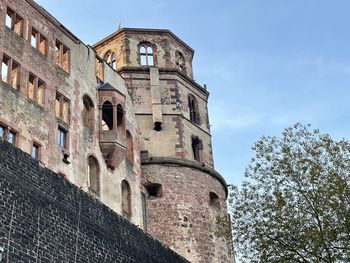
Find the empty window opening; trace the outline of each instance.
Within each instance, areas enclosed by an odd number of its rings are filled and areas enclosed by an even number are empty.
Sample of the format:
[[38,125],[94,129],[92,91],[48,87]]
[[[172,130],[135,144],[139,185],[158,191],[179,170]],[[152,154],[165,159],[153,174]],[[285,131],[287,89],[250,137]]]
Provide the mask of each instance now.
[[16,13],[12,10],[8,8],[6,14],[6,18],[5,22],[6,26],[16,33],[21,36],[23,35],[23,19]]
[[154,65],[153,52],[153,48],[150,46],[151,45],[146,43],[141,45],[139,50],[140,54],[140,64],[143,65],[147,65],[151,66]]
[[162,129],[162,122],[155,122],[154,125],[154,130],[157,131],[161,131]]
[[60,127],[58,127],[57,134],[57,144],[63,148],[67,149],[67,131],[64,129]]
[[2,59],[1,68],[1,80],[7,83],[14,89],[19,89],[20,79],[20,65],[11,58],[7,56],[4,54]]
[[132,137],[129,131],[126,131],[127,146],[126,153],[126,158],[132,165],[134,161],[133,150],[133,144]]
[[89,192],[96,197],[100,196],[99,195],[99,166],[97,160],[93,156],[89,156],[88,161],[88,168]]
[[210,192],[209,195],[209,203],[210,207],[212,207],[217,210],[221,209],[220,208],[220,200],[217,194],[213,192]]
[[191,121],[197,124],[199,124],[199,118],[198,105],[196,100],[193,95],[189,95],[188,98],[188,103],[190,118]]
[[83,104],[84,106],[82,115],[83,117],[83,123],[84,127],[91,129],[95,128],[94,127],[94,105],[90,97],[86,95],[83,98]]
[[69,106],[70,104],[68,99],[63,95],[57,92],[56,91],[55,109],[55,111],[56,117],[62,120],[66,123],[69,123],[70,112],[69,111]]
[[60,42],[61,41],[56,40],[55,51],[55,59],[56,65],[57,65],[62,68],[62,69],[68,73],[69,73],[70,67],[70,50],[64,45]]
[[122,215],[127,218],[130,219],[131,217],[131,190],[129,184],[126,180],[123,180],[122,183]]
[[147,191],[149,198],[154,198],[163,196],[162,195],[162,185],[157,183],[151,183],[145,186],[145,187]]
[[102,118],[101,129],[104,130],[113,130],[113,107],[111,102],[107,101],[103,103],[102,110]]
[[32,158],[33,158],[37,160],[39,160],[39,156],[40,146],[38,144],[34,143],[33,142],[31,153]]
[[185,73],[186,73],[186,65],[184,57],[182,53],[178,51],[176,51],[175,55],[175,59],[176,67],[181,71]]
[[36,30],[37,29],[32,28],[31,39],[31,45],[35,48],[39,50],[42,54],[46,56],[47,54],[47,39],[40,33]]
[[200,156],[201,154],[200,153],[202,149],[202,144],[201,140],[197,137],[192,137],[192,148],[194,161],[195,160],[200,162],[201,160],[201,156]]
[[44,95],[45,83],[42,81],[37,77],[33,74],[31,73],[29,74],[28,89],[28,97],[32,100],[36,102],[40,105],[43,105],[44,103]]

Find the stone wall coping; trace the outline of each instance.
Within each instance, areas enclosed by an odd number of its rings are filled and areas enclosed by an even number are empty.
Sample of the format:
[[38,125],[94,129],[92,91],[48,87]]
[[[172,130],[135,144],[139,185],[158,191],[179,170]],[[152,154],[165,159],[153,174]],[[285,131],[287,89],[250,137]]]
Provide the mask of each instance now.
[[228,189],[227,184],[225,180],[221,174],[211,167],[205,164],[200,162],[182,159],[169,157],[148,157],[150,158],[145,158],[141,160],[141,164],[144,165],[160,164],[167,165],[175,165],[187,167],[197,169],[208,174],[216,179],[221,183],[224,188],[227,199],[228,193]]

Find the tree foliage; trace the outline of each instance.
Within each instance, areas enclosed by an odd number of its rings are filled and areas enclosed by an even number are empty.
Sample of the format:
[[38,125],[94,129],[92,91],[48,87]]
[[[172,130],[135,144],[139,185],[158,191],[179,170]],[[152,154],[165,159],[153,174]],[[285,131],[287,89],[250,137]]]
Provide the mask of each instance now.
[[311,130],[309,126],[297,124],[292,127],[285,129],[281,138],[271,137],[262,137],[253,148],[256,153],[245,173],[246,179],[243,183],[241,189],[233,188],[231,192],[229,201],[232,215],[232,225],[235,249],[241,262],[335,262],[350,262],[350,143],[346,140],[335,141],[327,134],[322,134],[317,130]]

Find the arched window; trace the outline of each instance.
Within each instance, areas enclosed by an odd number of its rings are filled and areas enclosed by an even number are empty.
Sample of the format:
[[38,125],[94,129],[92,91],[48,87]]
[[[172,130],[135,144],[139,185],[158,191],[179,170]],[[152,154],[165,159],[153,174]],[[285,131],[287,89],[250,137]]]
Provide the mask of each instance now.
[[116,54],[113,52],[111,55],[111,60],[110,64],[113,69],[116,70],[117,69]]
[[113,107],[111,102],[107,101],[103,103],[102,108],[102,118],[101,129],[104,130],[112,130],[113,128]]
[[188,98],[188,103],[190,119],[193,122],[197,124],[200,124],[199,119],[200,121],[198,109],[198,105],[196,100],[194,96],[193,95],[189,95]]
[[116,53],[109,50],[109,51],[106,52],[104,56],[104,60],[115,70],[116,70],[117,66],[116,60],[117,62]]
[[90,97],[86,95],[85,94],[83,98],[83,102],[84,108],[82,113],[83,123],[84,127],[91,129],[95,128],[94,127],[94,105]]
[[139,51],[140,53],[140,64],[143,65],[147,65],[151,66],[154,65],[153,53],[153,49],[151,45],[152,44],[146,43],[142,44],[141,43]]
[[183,55],[180,51],[176,51],[175,54],[175,59],[176,67],[181,71],[185,73],[186,73],[186,65],[185,60]]
[[104,57],[103,57],[106,62],[109,63],[110,57],[112,52],[109,50],[105,53]]
[[220,200],[217,194],[213,192],[210,192],[209,195],[209,205],[210,207],[215,209],[216,210],[220,210]]
[[126,157],[127,161],[129,161],[132,165],[134,160],[133,153],[133,144],[132,137],[129,131],[126,131],[126,138],[127,142]]
[[123,180],[122,183],[122,215],[127,218],[130,219],[131,217],[131,192],[129,184],[126,180]]
[[88,175],[89,193],[90,193],[96,197],[98,197],[100,193],[99,194],[100,189],[99,176],[99,166],[97,160],[93,156],[89,156],[88,159]]

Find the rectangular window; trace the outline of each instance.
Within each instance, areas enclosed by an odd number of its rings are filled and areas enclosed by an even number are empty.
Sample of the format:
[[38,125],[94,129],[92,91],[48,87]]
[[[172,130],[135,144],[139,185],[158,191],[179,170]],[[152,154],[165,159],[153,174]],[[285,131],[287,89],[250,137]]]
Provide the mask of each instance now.
[[31,45],[35,48],[39,50],[42,54],[46,56],[47,54],[47,39],[40,33],[36,30],[37,29],[32,28],[31,37]]
[[3,54],[3,56],[1,66],[1,79],[15,89],[19,89],[20,83],[20,65],[11,58]]
[[57,40],[56,39],[55,52],[55,59],[56,65],[60,66],[62,69],[68,73],[69,73],[70,67],[70,51],[67,47]]
[[5,24],[7,27],[16,33],[21,36],[23,36],[23,19],[17,14],[12,10],[8,8],[6,13]]
[[65,123],[69,123],[69,101],[66,97],[61,94],[57,92],[56,94],[55,107],[55,111],[56,117],[62,119]]
[[15,132],[4,126],[0,125],[0,139],[5,140],[14,145],[16,144],[16,132]]
[[10,131],[9,130],[8,135],[7,141],[12,144],[15,145],[16,137],[16,133],[12,131]]
[[33,74],[31,73],[29,74],[28,89],[28,97],[32,100],[36,102],[40,105],[43,106],[44,104],[44,95],[45,83],[42,81],[37,77]]
[[5,127],[1,126],[0,127],[0,139],[2,139],[3,141],[5,134]]
[[32,148],[31,154],[32,158],[39,160],[39,154],[40,146],[37,144],[33,143]]
[[201,155],[202,145],[202,141],[197,137],[192,137],[192,148],[194,161],[195,160],[199,162],[201,161]]
[[58,126],[57,137],[57,144],[64,148],[67,148],[67,131],[66,131],[63,129],[59,127]]

